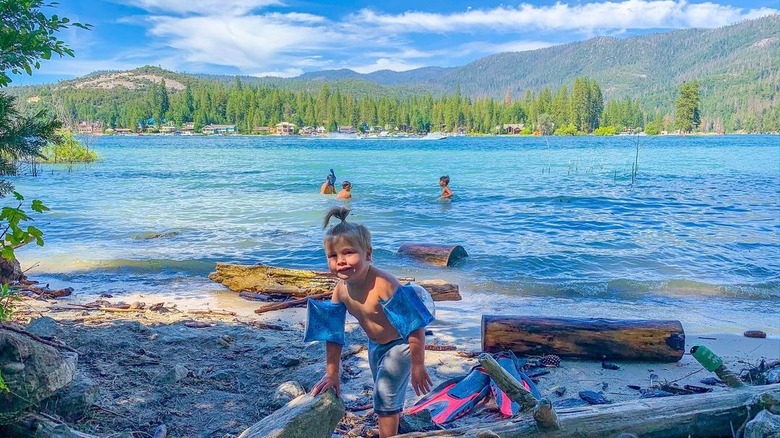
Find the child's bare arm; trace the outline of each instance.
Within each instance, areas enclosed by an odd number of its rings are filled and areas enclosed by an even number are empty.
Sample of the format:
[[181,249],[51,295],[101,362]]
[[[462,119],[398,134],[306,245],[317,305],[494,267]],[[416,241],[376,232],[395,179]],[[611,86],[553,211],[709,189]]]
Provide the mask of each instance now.
[[326,349],[326,371],[324,376],[312,387],[311,395],[315,396],[325,391],[331,387],[335,389],[337,395],[340,395],[340,366],[342,346],[339,344],[327,342]]
[[414,391],[418,396],[429,392],[432,387],[432,381],[425,367],[425,328],[419,328],[410,334],[408,339],[409,343],[412,366],[411,377],[411,381]]

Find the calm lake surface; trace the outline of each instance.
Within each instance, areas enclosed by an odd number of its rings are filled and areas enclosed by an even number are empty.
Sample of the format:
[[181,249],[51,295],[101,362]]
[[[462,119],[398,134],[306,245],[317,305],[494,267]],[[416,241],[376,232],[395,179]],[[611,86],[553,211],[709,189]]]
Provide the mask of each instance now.
[[[519,314],[555,316],[680,319],[689,333],[734,332],[757,328],[780,336],[780,136],[650,137],[449,138],[444,140],[348,140],[254,137],[92,137],[86,141],[103,157],[99,163],[74,167],[44,166],[41,176],[14,177],[15,188],[29,199],[41,199],[52,211],[35,219],[45,234],[46,246],[23,248],[18,254],[30,276],[55,287],[73,286],[77,300],[104,293],[202,297],[225,289],[207,279],[217,261],[327,270],[322,248],[321,220],[326,209],[341,202],[318,193],[329,169],[333,168],[340,184],[345,178],[353,183],[352,219],[366,224],[374,234],[375,264],[398,275],[424,279],[440,278],[460,285],[463,302],[439,302],[440,309],[473,314]],[[462,245],[470,255],[455,267],[440,269],[395,255],[400,244],[410,242]],[[438,201],[438,177],[450,174],[453,202]],[[636,160],[639,169],[632,184],[632,167]],[[147,238],[156,233],[167,233],[162,238]]]

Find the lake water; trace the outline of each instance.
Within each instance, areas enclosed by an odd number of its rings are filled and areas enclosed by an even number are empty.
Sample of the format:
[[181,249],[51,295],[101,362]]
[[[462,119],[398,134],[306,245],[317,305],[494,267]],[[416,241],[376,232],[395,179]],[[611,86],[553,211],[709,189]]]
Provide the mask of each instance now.
[[[73,167],[45,166],[41,175],[12,178],[17,190],[30,199],[39,198],[52,209],[35,220],[45,234],[46,246],[22,248],[17,254],[31,277],[56,286],[73,286],[78,299],[106,292],[118,297],[131,294],[202,297],[224,289],[206,278],[217,261],[327,270],[322,248],[321,220],[326,209],[341,202],[318,193],[329,169],[353,183],[352,219],[366,224],[373,233],[376,265],[396,274],[424,279],[440,278],[460,285],[463,301],[437,303],[441,309],[472,314],[520,314],[556,316],[681,319],[688,332],[740,332],[749,328],[780,334],[780,136],[647,137],[451,138],[438,141],[408,140],[342,140],[258,137],[138,137],[93,137],[86,140],[103,158],[98,163]],[[470,256],[451,268],[434,268],[395,254],[404,241],[462,245]],[[438,178],[446,173],[452,177],[453,202],[438,201]],[[170,233],[167,237],[143,239],[153,233]],[[639,164],[634,182],[631,175],[634,162]]]

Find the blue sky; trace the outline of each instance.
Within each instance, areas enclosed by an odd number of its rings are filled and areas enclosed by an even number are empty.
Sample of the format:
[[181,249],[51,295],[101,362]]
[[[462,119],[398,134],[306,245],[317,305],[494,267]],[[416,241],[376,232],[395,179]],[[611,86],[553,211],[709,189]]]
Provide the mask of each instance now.
[[58,35],[76,51],[76,57],[50,60],[31,76],[14,76],[14,85],[48,82],[76,77],[98,70],[126,70],[145,65],[154,65],[179,72],[289,77],[312,71],[347,68],[363,73],[386,69],[401,71],[426,66],[458,66],[487,55],[509,51],[526,51],[598,36],[625,37],[640,34],[686,28],[713,28],[779,12],[779,0],[714,0],[710,1],[658,0],[569,1],[528,0],[521,2],[441,0],[351,1],[334,2],[319,0],[61,0],[59,5],[45,11],[93,25],[93,30],[69,29]]

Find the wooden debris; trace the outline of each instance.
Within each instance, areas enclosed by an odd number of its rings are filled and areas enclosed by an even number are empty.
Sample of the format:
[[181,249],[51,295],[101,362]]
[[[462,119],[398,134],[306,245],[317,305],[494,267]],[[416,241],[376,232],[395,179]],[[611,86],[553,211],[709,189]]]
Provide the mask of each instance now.
[[[742,424],[749,412],[758,412],[754,405],[759,400],[780,397],[780,384],[746,387],[742,389],[684,396],[635,400],[607,405],[590,406],[562,409],[557,411],[561,429],[553,432],[539,430],[536,421],[524,420],[495,423],[479,423],[480,430],[488,428],[503,438],[539,438],[548,437],[563,438],[616,436],[621,433],[628,432],[641,436],[648,436],[672,438],[686,438],[690,436],[732,436],[732,425]],[[434,432],[418,432],[396,436],[399,438],[444,437],[475,438],[477,430],[466,427]]]
[[140,308],[133,308],[111,307],[102,307],[98,309],[105,312],[118,313],[131,313],[146,312],[146,309]]
[[271,298],[270,294],[252,292],[248,291],[240,291],[238,295],[242,298],[253,301],[269,301]]
[[499,365],[497,361],[489,354],[483,353],[478,356],[478,361],[489,375],[504,392],[506,392],[510,399],[518,403],[523,411],[529,411],[535,407],[537,403],[536,398],[528,391],[515,378]]
[[8,330],[13,332],[19,334],[26,336],[38,342],[54,347],[54,348],[66,350],[71,352],[78,353],[78,351],[64,344],[44,339],[36,335],[25,330],[6,323],[0,323],[0,329]]
[[446,245],[415,243],[404,243],[398,248],[398,253],[404,255],[438,266],[444,267],[451,266],[457,261],[468,256],[464,248],[459,245]]
[[265,323],[258,321],[252,321],[248,323],[250,325],[257,328],[269,330],[274,330],[283,331],[284,329],[285,328],[279,325]]
[[269,304],[257,309],[254,311],[256,314],[260,314],[272,311],[284,309],[292,307],[305,306],[309,298],[317,300],[322,299],[328,299],[332,296],[331,292],[321,294],[315,295],[305,298],[295,299],[272,304]]
[[685,336],[682,325],[679,321],[667,320],[623,320],[592,318],[542,318],[526,316],[504,316],[482,315],[482,350],[490,353],[511,350],[519,356],[531,356],[553,354],[563,357],[572,357],[601,360],[606,359],[640,360],[668,362],[675,362],[680,360],[685,352]]
[[236,312],[224,310],[212,309],[194,309],[189,311],[186,313],[193,314],[206,314],[213,315],[232,316],[236,316],[237,314]]
[[425,346],[425,350],[430,351],[456,351],[457,347],[453,345],[442,345],[426,344]]
[[[269,295],[278,294],[299,298],[331,292],[339,280],[330,272],[281,268],[262,265],[242,265],[218,263],[215,271],[209,275],[210,279],[223,285],[249,299],[263,299],[258,295],[251,295],[252,293]],[[429,291],[434,301],[452,301],[461,299],[458,285],[446,283],[442,280],[426,280],[416,282]],[[414,281],[416,279],[403,277],[398,279],[403,283]]]

